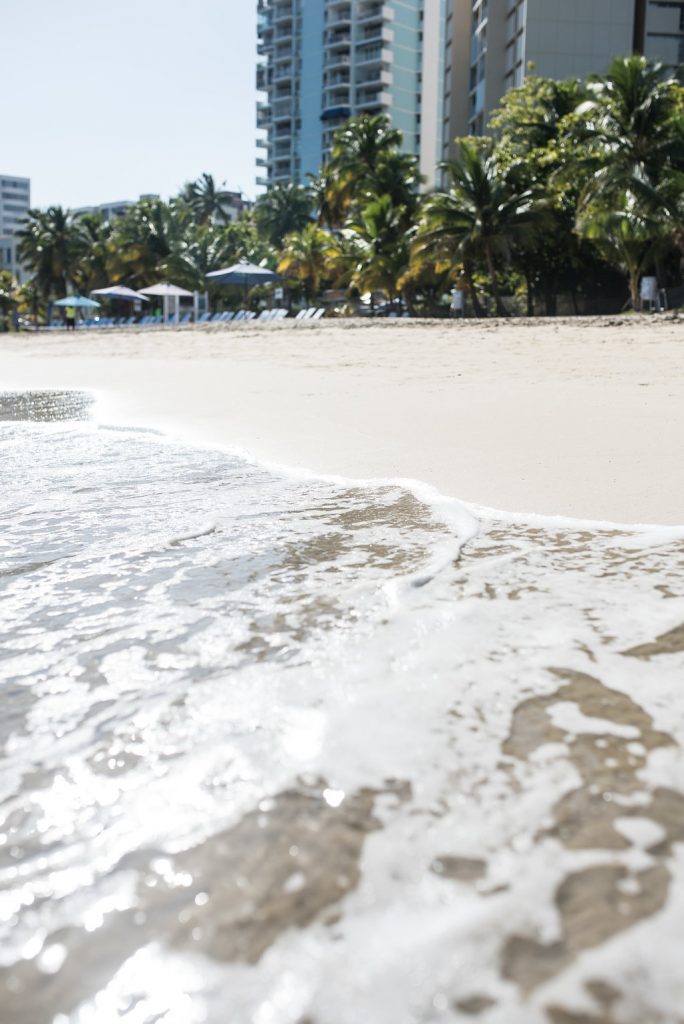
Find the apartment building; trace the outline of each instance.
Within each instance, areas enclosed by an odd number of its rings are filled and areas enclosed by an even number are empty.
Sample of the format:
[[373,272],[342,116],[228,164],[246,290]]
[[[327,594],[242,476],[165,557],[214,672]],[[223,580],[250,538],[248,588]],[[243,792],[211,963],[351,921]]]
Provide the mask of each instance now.
[[316,173],[328,154],[335,131],[351,117],[361,114],[386,114],[403,133],[405,150],[419,157],[422,171],[433,181],[441,150],[441,102],[444,50],[445,0],[259,0],[257,89],[264,95],[257,108],[260,149],[258,185],[266,186],[278,182],[303,182],[308,173]]
[[637,0],[635,16],[635,50],[652,59],[657,59],[669,65],[676,66],[684,63],[684,0]]
[[0,269],[10,270],[19,283],[24,283],[26,276],[18,260],[16,233],[21,227],[30,207],[30,179],[0,174]]
[[444,122],[442,128],[445,157],[455,136],[484,133],[491,112],[507,90],[520,84],[529,72],[552,78],[583,77],[606,70],[614,57],[637,52],[673,65],[681,64],[684,51],[684,0],[448,0],[449,7],[446,14],[444,88]]

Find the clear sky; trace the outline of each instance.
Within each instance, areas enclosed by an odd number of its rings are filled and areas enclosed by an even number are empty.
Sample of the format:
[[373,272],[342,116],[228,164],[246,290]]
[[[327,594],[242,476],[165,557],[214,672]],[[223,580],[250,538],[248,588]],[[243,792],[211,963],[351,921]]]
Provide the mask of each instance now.
[[254,195],[255,161],[255,122],[256,0],[0,0],[0,36],[3,103],[0,121],[0,173],[31,177],[33,206],[58,205],[74,207],[135,198],[142,193],[175,194],[182,184],[206,171],[232,188]]

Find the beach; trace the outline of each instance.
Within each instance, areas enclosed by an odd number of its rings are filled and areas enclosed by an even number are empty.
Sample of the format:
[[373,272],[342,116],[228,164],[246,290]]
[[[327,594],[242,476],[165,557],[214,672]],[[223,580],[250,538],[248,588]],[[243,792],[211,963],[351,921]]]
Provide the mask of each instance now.
[[681,319],[631,317],[519,321],[324,321],[318,324],[254,324],[181,330],[7,336],[0,344],[2,387],[87,388],[104,396],[104,419],[165,430],[199,441],[239,447],[263,461],[356,479],[401,478],[420,480],[459,500],[500,510],[625,523],[679,524],[684,521],[684,478],[680,468],[684,442],[684,350]]
[[681,916],[684,908],[684,664],[683,363],[680,320],[671,317],[517,322],[345,322],[11,337],[0,343],[0,451],[5,497],[0,545],[0,669],[5,686],[0,749],[0,1001],[14,1024],[109,1024],[121,1020],[183,1024],[470,1024],[683,1024]]

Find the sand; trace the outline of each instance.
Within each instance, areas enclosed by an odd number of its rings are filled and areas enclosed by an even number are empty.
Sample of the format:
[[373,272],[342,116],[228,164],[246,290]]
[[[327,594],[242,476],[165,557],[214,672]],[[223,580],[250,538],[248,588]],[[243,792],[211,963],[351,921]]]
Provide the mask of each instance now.
[[333,321],[158,330],[9,335],[0,340],[0,388],[88,388],[98,393],[103,421],[158,428],[198,440],[237,446],[265,461],[358,479],[398,477],[426,481],[445,494],[492,509],[622,523],[684,524],[684,324],[676,317],[635,317],[473,322],[419,321]]

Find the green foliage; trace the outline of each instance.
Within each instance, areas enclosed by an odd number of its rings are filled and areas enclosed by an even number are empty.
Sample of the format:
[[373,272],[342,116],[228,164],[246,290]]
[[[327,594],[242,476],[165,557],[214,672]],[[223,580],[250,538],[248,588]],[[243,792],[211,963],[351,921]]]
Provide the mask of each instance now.
[[190,208],[197,224],[202,225],[209,223],[228,223],[230,219],[229,209],[230,193],[221,187],[218,188],[212,175],[204,173],[195,181],[186,183],[182,190],[179,197]]
[[[385,117],[365,115],[349,120],[336,134],[327,160],[307,187],[297,184],[276,184],[234,222],[230,222],[228,193],[208,173],[187,184],[172,201],[142,200],[110,223],[91,215],[77,217],[58,207],[31,211],[20,237],[19,256],[34,278],[18,297],[20,307],[38,313],[50,299],[116,282],[138,288],[167,278],[190,289],[205,290],[207,273],[243,259],[282,271],[290,293],[314,303],[324,288],[348,289],[351,296],[370,293],[394,302],[401,298],[414,310],[434,311],[454,283],[466,290],[475,315],[484,315],[490,304],[503,316],[512,306],[555,313],[558,293],[570,296],[577,309],[609,283],[613,308],[629,295],[632,306],[639,309],[639,276],[653,271],[662,285],[680,283],[684,240],[684,88],[672,72],[639,56],[616,59],[605,76],[558,82],[530,74],[521,86],[508,92],[492,116],[487,138],[455,140],[454,159],[443,168],[443,187],[423,196],[417,158],[405,151],[403,136]],[[16,301],[6,281],[0,285],[0,315]],[[209,290],[216,301],[233,301],[230,292],[217,286]]]
[[258,199],[255,207],[254,218],[259,233],[274,247],[280,247],[288,234],[302,231],[311,219],[312,207],[311,195],[307,189],[302,186],[294,184],[276,184]]
[[12,314],[17,308],[19,301],[19,291],[15,281],[10,271],[6,270],[0,270],[0,331],[8,331],[10,326]]

